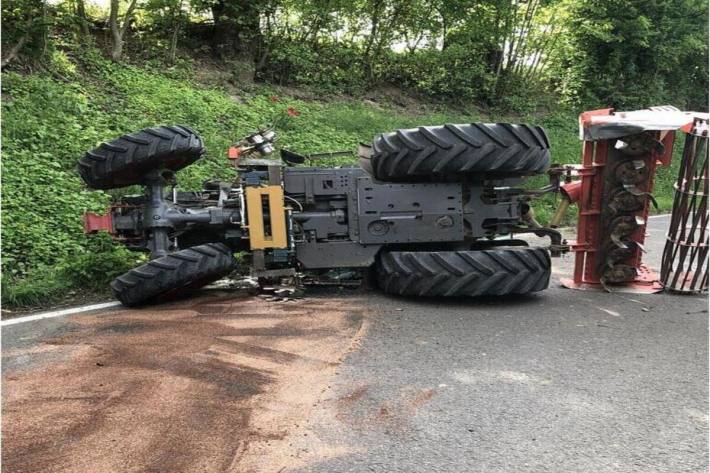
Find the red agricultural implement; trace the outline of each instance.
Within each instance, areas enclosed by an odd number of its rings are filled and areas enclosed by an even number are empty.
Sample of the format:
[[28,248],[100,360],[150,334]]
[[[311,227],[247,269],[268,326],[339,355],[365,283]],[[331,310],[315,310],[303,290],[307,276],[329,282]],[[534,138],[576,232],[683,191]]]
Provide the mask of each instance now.
[[[563,199],[578,205],[577,241],[569,245],[576,254],[573,278],[561,280],[564,286],[575,289],[602,289],[621,292],[651,293],[663,290],[664,286],[660,277],[642,262],[650,205],[656,205],[653,195],[654,179],[658,166],[668,166],[671,162],[676,129],[690,133],[683,159],[672,220],[671,232],[675,237],[668,244],[683,247],[680,251],[665,250],[664,268],[677,267],[665,270],[663,282],[668,283],[668,272],[675,275],[671,287],[679,287],[678,278],[686,282],[682,287],[693,293],[707,287],[707,149],[696,144],[703,132],[697,133],[699,122],[707,123],[707,115],[680,111],[672,107],[656,107],[648,110],[615,113],[612,109],[596,110],[580,114],[580,137],[583,141],[582,165],[573,167],[580,179],[560,186]],[[693,270],[682,269],[687,257]],[[690,220],[693,229],[684,230]],[[672,262],[679,256],[684,262]],[[707,127],[703,140],[707,143]]]

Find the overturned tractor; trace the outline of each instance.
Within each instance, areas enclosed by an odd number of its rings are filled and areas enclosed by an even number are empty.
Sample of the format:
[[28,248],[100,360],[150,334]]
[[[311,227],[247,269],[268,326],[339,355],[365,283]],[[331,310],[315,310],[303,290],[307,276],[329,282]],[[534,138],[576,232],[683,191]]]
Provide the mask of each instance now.
[[[103,143],[80,159],[79,171],[86,184],[93,189],[110,189],[133,185],[143,185],[143,194],[123,197],[110,208],[107,216],[86,215],[86,227],[89,232],[105,229],[130,249],[149,253],[150,260],[115,279],[110,285],[117,299],[129,306],[160,301],[193,290],[227,275],[235,269],[234,252],[246,254],[253,276],[265,280],[323,273],[334,268],[351,268],[369,272],[385,292],[402,295],[427,296],[468,296],[522,294],[546,289],[551,273],[551,256],[565,249],[557,231],[539,226],[531,216],[530,201],[536,195],[557,190],[556,179],[542,190],[529,190],[520,186],[527,177],[546,172],[550,165],[548,138],[541,127],[529,125],[478,123],[422,127],[379,134],[371,145],[359,147],[360,167],[329,168],[300,166],[306,157],[285,149],[281,151],[282,160],[263,159],[274,151],[275,131],[267,129],[250,135],[230,148],[229,156],[238,173],[233,181],[209,180],[200,190],[178,191],[175,172],[198,160],[205,152],[202,139],[186,126],[164,126],[146,129]],[[530,232],[551,238],[549,247],[531,247],[516,235]]]

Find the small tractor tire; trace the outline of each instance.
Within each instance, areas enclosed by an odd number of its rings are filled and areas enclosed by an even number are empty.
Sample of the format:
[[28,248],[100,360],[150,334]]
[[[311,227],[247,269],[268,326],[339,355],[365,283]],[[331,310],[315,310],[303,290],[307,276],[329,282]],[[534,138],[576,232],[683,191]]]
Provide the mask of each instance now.
[[230,273],[235,268],[236,263],[231,249],[222,243],[209,243],[186,249],[155,259],[133,269],[115,279],[111,284],[112,291],[117,299],[126,306],[134,306],[142,304],[170,300],[191,292]]
[[441,126],[424,126],[413,129],[404,129],[378,135],[374,139],[369,166],[364,166],[377,180],[397,182],[445,181],[459,179],[463,176],[479,175],[507,177],[540,174],[548,168],[550,162],[549,141],[543,128],[534,125],[499,123],[475,123],[471,124],[448,124]]
[[199,159],[205,152],[202,139],[192,130],[186,126],[176,125],[147,128],[137,132],[124,135],[111,141],[105,142],[96,148],[87,152],[78,164],[79,173],[88,187],[95,189],[107,189],[118,188],[141,183],[149,171],[160,169],[175,171],[183,168]]
[[547,249],[538,247],[509,247],[487,250],[450,251],[432,252],[400,251],[385,251],[379,257],[376,264],[378,284],[382,290],[391,294],[415,296],[498,296],[512,294],[525,294],[543,290],[548,287],[551,271],[551,259]]

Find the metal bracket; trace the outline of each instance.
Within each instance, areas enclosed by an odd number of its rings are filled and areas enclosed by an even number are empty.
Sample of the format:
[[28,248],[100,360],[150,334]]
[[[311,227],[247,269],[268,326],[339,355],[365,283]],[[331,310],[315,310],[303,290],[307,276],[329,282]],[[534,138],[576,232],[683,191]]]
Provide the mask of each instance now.
[[[277,185],[261,187],[253,187],[249,186],[245,188],[248,221],[249,241],[251,249],[282,248],[288,248],[286,225],[286,217],[283,188]],[[268,220],[264,213],[265,203],[268,208]],[[267,234],[267,221],[270,230]],[[267,199],[263,199],[264,195]]]
[[532,233],[539,237],[550,237],[551,243],[549,248],[552,256],[559,256],[570,251],[570,245],[568,245],[566,240],[563,240],[561,233],[555,229],[544,227],[515,227],[510,229],[510,234]]

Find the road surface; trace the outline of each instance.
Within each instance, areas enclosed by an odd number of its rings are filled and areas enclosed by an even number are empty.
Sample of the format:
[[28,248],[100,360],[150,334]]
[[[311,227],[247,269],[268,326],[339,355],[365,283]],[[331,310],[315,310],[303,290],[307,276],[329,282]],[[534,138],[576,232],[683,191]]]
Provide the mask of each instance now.
[[[699,472],[708,470],[708,298],[700,296],[610,294],[561,289],[556,279],[570,271],[571,257],[556,262],[552,288],[537,295],[481,300],[419,300],[391,297],[372,291],[314,291],[301,301],[277,303],[223,292],[205,293],[191,300],[139,310],[119,310],[42,320],[2,328],[3,390],[3,467],[5,472],[227,471],[292,472]],[[667,218],[651,219],[648,262],[658,264]]]

